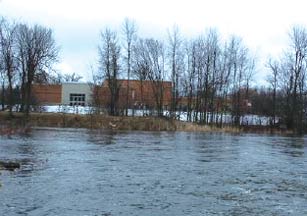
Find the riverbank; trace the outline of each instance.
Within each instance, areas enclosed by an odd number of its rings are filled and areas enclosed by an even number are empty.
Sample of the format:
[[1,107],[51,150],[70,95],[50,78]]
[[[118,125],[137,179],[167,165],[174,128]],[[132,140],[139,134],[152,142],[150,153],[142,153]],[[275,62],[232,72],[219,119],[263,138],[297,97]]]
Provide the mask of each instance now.
[[0,115],[0,121],[2,124],[8,126],[2,128],[2,133],[8,127],[13,128],[18,128],[23,127],[27,128],[32,127],[62,127],[81,128],[100,129],[123,130],[132,130],[155,131],[178,131],[176,130],[184,131],[209,131],[211,127],[205,126],[201,126],[196,124],[166,119],[168,118],[144,117],[136,117],[118,116],[96,115],[82,115],[74,114],[52,113],[31,113],[27,119],[25,119],[23,114],[19,113],[14,113],[14,118],[9,118],[7,113],[2,112]]
[[205,125],[200,125],[195,123],[178,121],[165,118],[149,117],[137,117],[117,116],[95,115],[84,115],[61,113],[31,113],[28,118],[25,118],[23,114],[19,113],[14,113],[14,117],[10,118],[7,112],[0,112],[0,120],[1,124],[0,129],[0,134],[25,133],[31,130],[32,127],[59,127],[82,128],[96,129],[117,130],[130,130],[153,131],[176,131],[199,132],[228,132],[235,133],[244,132],[267,133],[274,133],[291,134],[291,131],[276,129],[272,130],[271,128],[264,126],[247,126],[239,128],[229,126],[225,126],[222,128]]

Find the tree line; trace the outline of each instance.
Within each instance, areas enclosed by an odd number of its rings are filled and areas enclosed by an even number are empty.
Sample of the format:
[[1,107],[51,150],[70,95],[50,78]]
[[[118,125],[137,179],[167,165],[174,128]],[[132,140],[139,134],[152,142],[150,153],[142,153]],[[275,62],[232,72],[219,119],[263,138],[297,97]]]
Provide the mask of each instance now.
[[[222,127],[227,116],[231,116],[231,124],[238,126],[242,125],[242,116],[249,114],[256,114],[270,117],[270,123],[273,128],[283,126],[301,133],[305,132],[306,125],[306,69],[307,31],[304,26],[293,26],[289,34],[289,43],[284,52],[281,56],[267,60],[266,66],[270,73],[267,78],[267,86],[259,87],[254,79],[257,69],[256,57],[239,36],[234,35],[224,39],[215,28],[210,28],[205,32],[193,38],[185,38],[177,26],[167,30],[167,38],[159,39],[151,37],[145,38],[138,35],[138,29],[135,21],[125,18],[120,31],[106,27],[101,31],[98,49],[98,66],[93,77],[94,84],[100,85],[106,79],[111,97],[108,109],[110,115],[119,114],[117,105],[121,86],[120,79],[124,78],[128,80],[124,114],[128,115],[128,109],[132,107],[128,96],[130,91],[129,81],[133,79],[139,80],[141,84],[145,81],[151,81],[153,85],[153,96],[156,104],[155,108],[159,116],[163,116],[163,81],[170,81],[172,85],[170,106],[168,109],[170,117],[177,118],[179,112],[185,111],[188,120],[205,124],[213,124]],[[11,22],[2,18],[0,24],[0,45],[1,97],[2,109],[6,104],[11,114],[14,103],[20,104],[20,110],[29,114],[31,102],[31,85],[35,82],[58,83],[64,80],[68,81],[72,78],[78,80],[82,78],[74,75],[66,77],[52,70],[52,64],[58,60],[58,49],[51,29],[38,25],[31,26],[27,24]]]
[[[216,116],[230,112],[235,117],[233,122],[239,126],[242,113],[242,100],[244,96],[241,90],[245,88],[247,92],[255,70],[255,61],[250,51],[244,44],[241,38],[234,36],[227,41],[221,41],[221,37],[216,29],[210,29],[204,34],[194,39],[187,40],[181,34],[178,27],[174,26],[172,29],[168,30],[168,37],[165,41],[153,38],[143,38],[137,36],[137,28],[135,22],[126,18],[123,24],[121,34],[109,28],[105,28],[101,33],[101,39],[99,47],[99,68],[97,73],[99,78],[108,80],[111,96],[111,114],[115,113],[116,105],[119,95],[120,84],[117,80],[121,77],[120,73],[122,70],[128,79],[128,85],[127,92],[129,92],[129,81],[131,77],[140,81],[150,80],[153,84],[153,89],[158,115],[163,115],[163,109],[162,105],[163,97],[163,81],[170,80],[172,84],[172,94],[170,108],[170,117],[176,117],[176,114],[182,107],[183,100],[185,100],[184,106],[188,114],[188,120],[204,123],[223,123],[223,119]],[[120,35],[124,36],[124,40],[120,40]],[[127,95],[127,109],[129,104]]]
[[1,104],[3,110],[6,106],[11,116],[12,114],[14,105],[19,103],[19,111],[24,112],[27,116],[30,111],[32,103],[31,89],[33,82],[48,82],[51,77],[51,71],[53,63],[57,61],[59,48],[56,45],[53,35],[53,31],[51,29],[38,25],[34,25],[32,26],[27,24],[12,22],[4,18],[0,18],[0,57],[1,91]]
[[[275,58],[268,59],[265,66],[268,70],[267,85],[259,87],[254,79],[257,69],[256,57],[239,36],[234,35],[224,40],[216,28],[210,28],[204,33],[191,39],[184,38],[177,25],[167,31],[168,37],[164,40],[153,38],[145,38],[138,36],[136,24],[133,20],[125,19],[120,32],[106,28],[101,32],[101,39],[99,47],[99,67],[97,74],[108,81],[112,99],[112,109],[111,114],[115,114],[116,106],[120,84],[117,80],[122,76],[130,79],[131,77],[140,81],[149,80],[154,82],[156,105],[159,115],[163,115],[163,108],[161,103],[162,81],[169,80],[172,84],[172,93],[170,110],[170,117],[176,118],[178,111],[185,111],[189,121],[223,126],[226,116],[231,116],[231,124],[239,127],[242,123],[242,116],[249,114],[255,114],[270,117],[270,126],[275,127],[286,127],[300,133],[304,132],[306,125],[306,64],[307,42],[307,29],[303,26],[293,26],[289,32],[289,43],[282,55]],[[127,98],[127,109],[129,103]]]

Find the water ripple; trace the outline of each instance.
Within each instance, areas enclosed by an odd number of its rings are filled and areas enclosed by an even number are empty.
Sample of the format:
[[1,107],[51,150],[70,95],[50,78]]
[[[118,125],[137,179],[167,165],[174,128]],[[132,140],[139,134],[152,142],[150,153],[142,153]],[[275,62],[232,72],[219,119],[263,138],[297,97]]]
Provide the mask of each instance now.
[[255,135],[251,134],[235,135],[215,133],[124,132],[93,130],[39,128],[32,131],[27,137],[17,136],[9,138],[0,137],[0,160],[12,160],[21,162],[21,169],[11,172],[2,172],[0,194],[0,215],[87,215],[91,216],[132,215],[289,215],[307,215],[307,173],[306,138]]

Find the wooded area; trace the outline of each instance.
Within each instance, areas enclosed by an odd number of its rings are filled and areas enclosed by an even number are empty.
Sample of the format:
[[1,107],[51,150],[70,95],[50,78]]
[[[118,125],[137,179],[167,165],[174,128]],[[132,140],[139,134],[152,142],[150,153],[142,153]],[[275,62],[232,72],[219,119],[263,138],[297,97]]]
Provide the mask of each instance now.
[[52,30],[38,25],[31,26],[24,24],[11,22],[2,18],[0,21],[0,55],[1,87],[2,85],[1,97],[2,109],[7,105],[11,116],[14,104],[19,104],[20,106],[19,110],[28,115],[30,110],[31,103],[31,87],[34,82],[48,82],[51,77],[49,71],[53,63],[57,60],[58,52],[53,36]]
[[[163,116],[163,81],[172,81],[172,94],[171,103],[168,109],[170,118],[177,118],[179,112],[187,112],[188,120],[204,124],[212,124],[223,127],[225,115],[231,115],[232,124],[239,127],[242,123],[242,115],[251,114],[271,117],[271,127],[286,127],[300,133],[304,133],[306,129],[306,75],[307,29],[303,26],[293,26],[289,34],[289,43],[282,55],[267,60],[265,66],[270,72],[265,86],[257,86],[258,82],[254,78],[258,67],[255,56],[239,36],[233,36],[223,40],[217,29],[211,28],[197,37],[190,39],[184,37],[176,25],[167,31],[168,36],[165,40],[153,38],[145,38],[138,36],[137,25],[133,20],[125,19],[120,32],[107,28],[101,31],[98,53],[98,66],[94,67],[93,84],[100,85],[106,80],[110,91],[110,107],[107,107],[110,115],[119,115],[117,106],[120,84],[118,80],[124,78],[128,80],[124,114],[128,116],[128,109],[133,108],[128,96],[130,79],[153,82],[153,94],[156,104],[156,110],[159,116]],[[2,109],[7,108],[11,114],[15,104],[19,104],[19,111],[29,113],[31,104],[31,84],[36,83],[60,83],[64,81],[78,81],[81,77],[75,74],[69,75],[63,75],[52,70],[52,66],[57,60],[59,50],[54,40],[52,30],[42,26],[17,23],[2,18],[0,22],[0,42],[1,100]]]

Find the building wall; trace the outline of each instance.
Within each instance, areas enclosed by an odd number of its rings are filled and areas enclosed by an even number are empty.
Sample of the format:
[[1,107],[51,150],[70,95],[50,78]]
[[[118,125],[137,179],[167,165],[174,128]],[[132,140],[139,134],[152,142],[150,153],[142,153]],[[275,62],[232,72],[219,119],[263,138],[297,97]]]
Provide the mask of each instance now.
[[[136,108],[140,108],[145,106],[148,108],[155,108],[156,104],[154,93],[154,84],[150,81],[145,81],[141,84],[140,80],[129,80],[129,91],[128,95],[129,99],[129,103],[128,105],[131,109],[132,107]],[[105,81],[102,86],[96,87],[95,92],[95,96],[100,104],[101,105],[107,107],[110,101],[110,92],[108,87],[108,83]],[[117,103],[118,108],[125,108],[126,106],[128,80],[120,80],[120,89],[119,94],[118,105]],[[171,103],[171,82],[164,81],[162,85],[163,87],[163,104],[164,108],[169,107]]]
[[[55,104],[70,105],[71,103],[70,97],[72,93],[78,95],[85,94],[85,105],[91,105],[94,97],[95,104],[104,107],[108,107],[110,100],[110,93],[109,88],[106,81],[102,86],[96,86],[94,90],[94,96],[90,86],[86,83],[65,83],[61,85],[33,85],[33,95],[39,104],[44,105],[51,105]],[[127,105],[131,108],[140,108],[144,107],[151,108],[155,108],[156,104],[154,93],[154,84],[150,81],[143,81],[142,85],[141,82],[137,80],[130,80],[130,86],[128,95],[129,99],[129,104]],[[119,93],[119,98],[117,106],[121,109],[126,107],[127,91],[127,87],[128,83],[127,80],[119,80],[121,85]],[[163,82],[163,106],[164,108],[168,107],[169,109],[171,102],[171,82]]]
[[62,98],[62,86],[60,85],[42,85],[36,84],[32,86],[32,93],[33,99],[37,104],[42,105],[56,105],[61,104]]
[[64,105],[70,105],[70,94],[85,94],[85,105],[88,105],[92,103],[92,92],[90,87],[89,84],[85,83],[63,83],[62,86],[62,92],[61,96],[62,100],[61,103]]

